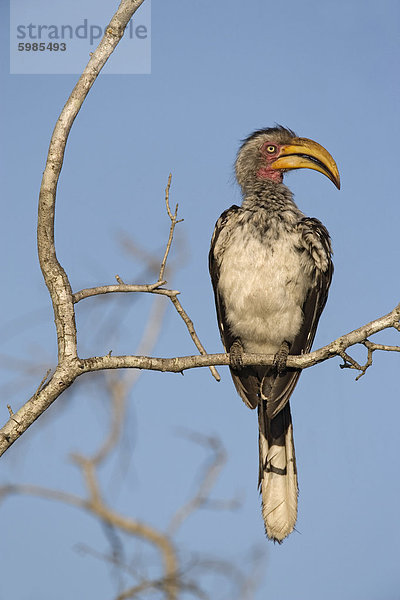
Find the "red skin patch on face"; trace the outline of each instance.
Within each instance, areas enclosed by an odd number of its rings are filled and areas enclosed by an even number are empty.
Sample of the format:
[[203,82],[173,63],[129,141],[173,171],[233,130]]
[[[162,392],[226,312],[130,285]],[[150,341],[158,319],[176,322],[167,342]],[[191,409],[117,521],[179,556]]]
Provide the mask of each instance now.
[[257,172],[257,177],[261,179],[267,179],[280,183],[283,181],[283,174],[280,170],[276,170],[272,169],[268,164],[267,166],[261,167]]
[[[281,183],[283,180],[283,175],[282,171],[273,169],[271,168],[271,164],[277,159],[280,153],[281,148],[278,144],[278,146],[272,142],[267,141],[262,145],[261,150],[261,154],[265,160],[265,165],[260,168],[257,172],[257,177],[261,179],[268,179],[275,182]],[[272,154],[268,153],[266,149],[270,146],[276,146],[276,152]]]

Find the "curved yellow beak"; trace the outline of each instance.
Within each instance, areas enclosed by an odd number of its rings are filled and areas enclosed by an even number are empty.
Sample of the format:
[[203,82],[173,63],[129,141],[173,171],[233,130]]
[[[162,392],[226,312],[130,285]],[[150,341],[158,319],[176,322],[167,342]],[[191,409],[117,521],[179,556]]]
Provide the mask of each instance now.
[[333,158],[326,149],[315,141],[305,138],[293,138],[290,144],[282,146],[279,157],[271,164],[271,168],[277,170],[277,169],[288,170],[304,168],[312,169],[320,172],[329,178],[335,185],[340,190],[340,175],[336,164]]

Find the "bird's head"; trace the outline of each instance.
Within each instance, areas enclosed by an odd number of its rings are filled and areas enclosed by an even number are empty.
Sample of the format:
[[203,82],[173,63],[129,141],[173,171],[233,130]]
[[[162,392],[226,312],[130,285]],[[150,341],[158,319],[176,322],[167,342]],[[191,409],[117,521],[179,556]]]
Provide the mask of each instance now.
[[270,181],[281,183],[283,179],[283,173],[289,170],[307,168],[321,172],[326,176],[340,189],[340,178],[337,166],[334,160],[327,150],[313,140],[297,137],[294,132],[281,126],[256,131],[245,139],[238,153],[235,167],[237,180],[243,190],[253,186],[255,182]]

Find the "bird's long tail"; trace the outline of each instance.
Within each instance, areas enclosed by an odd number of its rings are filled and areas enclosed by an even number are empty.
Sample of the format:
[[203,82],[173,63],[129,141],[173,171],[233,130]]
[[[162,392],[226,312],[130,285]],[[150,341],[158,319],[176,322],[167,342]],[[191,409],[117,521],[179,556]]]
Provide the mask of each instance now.
[[267,535],[270,539],[280,542],[293,531],[297,517],[297,503],[298,489],[292,421],[289,401],[283,408],[272,420],[267,417],[266,401],[264,399],[258,406],[259,428],[259,484],[262,497],[262,511]]

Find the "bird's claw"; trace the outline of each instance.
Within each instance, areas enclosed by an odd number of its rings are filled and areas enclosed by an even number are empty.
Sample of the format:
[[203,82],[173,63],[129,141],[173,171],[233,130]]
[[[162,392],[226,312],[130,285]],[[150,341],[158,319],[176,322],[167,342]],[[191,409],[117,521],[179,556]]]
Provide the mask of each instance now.
[[276,370],[278,375],[281,375],[286,369],[286,365],[290,347],[288,342],[284,341],[281,345],[279,349],[276,353],[274,357],[273,365]]
[[232,345],[229,352],[230,360],[230,364],[231,368],[237,371],[243,369],[243,361],[242,357],[243,353],[243,347],[239,340],[235,340]]

